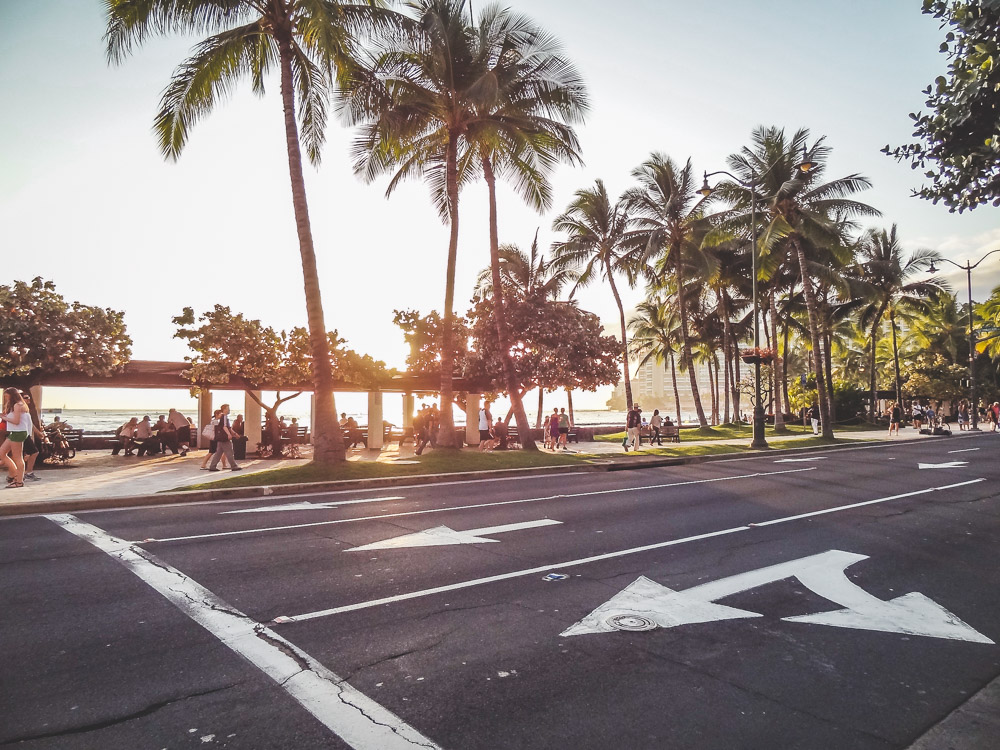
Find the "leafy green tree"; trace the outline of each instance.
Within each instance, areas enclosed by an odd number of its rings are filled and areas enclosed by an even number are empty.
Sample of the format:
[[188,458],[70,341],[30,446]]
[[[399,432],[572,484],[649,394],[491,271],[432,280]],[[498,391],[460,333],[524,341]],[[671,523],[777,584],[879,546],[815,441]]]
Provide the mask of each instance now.
[[[405,341],[410,348],[406,361],[408,372],[412,373],[427,374],[439,373],[441,354],[440,346],[442,339],[441,329],[442,321],[441,315],[435,310],[426,315],[414,310],[394,310],[394,322],[403,332]],[[452,345],[451,355],[456,371],[463,373],[467,371],[470,334],[468,321],[462,316],[453,316],[451,341]]]
[[5,387],[12,386],[27,389],[42,383],[45,376],[65,372],[81,373],[93,377],[105,377],[121,371],[130,359],[132,339],[127,335],[123,312],[67,301],[56,290],[55,283],[36,277],[30,282],[16,281],[8,285],[0,285],[0,383]]
[[629,410],[633,405],[629,367],[629,351],[625,311],[614,277],[623,275],[630,287],[634,286],[643,267],[645,248],[630,240],[630,220],[625,202],[620,200],[612,204],[602,180],[598,179],[593,188],[579,190],[567,210],[554,221],[553,230],[566,234],[567,239],[553,244],[555,269],[570,269],[579,274],[574,289],[602,279],[608,283],[619,311],[622,340],[621,345],[626,401]]
[[928,112],[910,113],[917,142],[894,148],[887,145],[882,151],[900,161],[908,161],[913,169],[922,169],[930,183],[915,191],[915,196],[937,203],[941,201],[952,211],[961,212],[988,203],[1000,207],[1000,5],[992,0],[924,0],[922,12],[940,21],[941,29],[948,29],[940,49],[949,59],[947,75],[938,76],[924,91]]
[[177,68],[163,94],[154,126],[164,157],[177,160],[188,140],[190,127],[211,112],[219,99],[225,97],[241,79],[249,79],[255,94],[264,95],[266,75],[278,68],[293,207],[301,259],[312,356],[316,366],[313,377],[317,397],[314,462],[327,463],[346,460],[346,453],[337,419],[332,387],[333,378],[302,167],[301,148],[303,144],[311,162],[318,165],[325,135],[329,97],[335,82],[356,65],[358,38],[374,29],[398,23],[397,16],[384,8],[382,0],[266,0],[104,0],[107,17],[107,56],[112,63],[119,63],[150,37],[163,34],[211,34],[196,45],[192,55]]
[[677,424],[682,424],[680,399],[677,379],[675,358],[679,347],[680,335],[680,326],[676,307],[661,297],[652,297],[637,304],[635,314],[629,322],[629,328],[632,334],[631,347],[633,354],[639,358],[637,370],[650,361],[661,365],[669,361]]
[[965,383],[970,375],[968,367],[948,362],[947,358],[939,354],[921,353],[904,370],[907,392],[914,396],[951,401],[965,397],[966,393]]
[[[278,331],[255,320],[248,319],[226,306],[217,305],[196,318],[193,308],[185,307],[181,315],[171,319],[177,330],[173,337],[186,340],[194,355],[184,358],[191,364],[184,374],[196,385],[225,384],[235,376],[246,383],[245,393],[263,409],[270,419],[278,421],[277,409],[285,402],[300,395],[304,386],[312,380],[313,367],[309,335],[305,328],[294,328],[290,332]],[[344,347],[345,341],[333,331],[328,333],[331,371],[342,386],[348,384],[360,388],[376,388],[385,382],[391,374],[382,362]],[[277,391],[275,403],[268,405],[256,394],[264,388]],[[280,396],[283,390],[295,391],[284,397]]]

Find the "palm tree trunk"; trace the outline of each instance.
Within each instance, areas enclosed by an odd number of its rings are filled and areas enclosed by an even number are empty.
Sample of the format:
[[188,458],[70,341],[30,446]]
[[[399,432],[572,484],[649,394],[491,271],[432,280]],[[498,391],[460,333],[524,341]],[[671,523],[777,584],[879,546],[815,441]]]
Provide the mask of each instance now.
[[292,50],[289,38],[279,34],[280,87],[283,104],[287,154],[295,220],[302,265],[315,399],[315,423],[312,427],[314,451],[313,461],[318,464],[335,464],[346,460],[346,452],[342,433],[337,420],[333,388],[333,373],[308,209],[295,113],[294,86],[292,68]]
[[831,418],[822,357],[821,344],[815,294],[808,273],[807,261],[803,247],[798,238],[794,238],[793,242],[798,260],[802,285],[806,303],[810,336],[813,350],[813,357],[821,420],[822,437],[830,439],[834,437]]
[[771,338],[775,355],[773,363],[773,381],[772,389],[774,396],[774,432],[787,432],[783,419],[783,406],[781,385],[784,375],[784,368],[781,354],[778,350],[778,339],[777,324],[778,316],[774,290],[772,289],[768,295],[770,311],[770,324],[772,333]]
[[615,283],[613,273],[609,263],[605,257],[605,269],[620,315],[620,323],[622,335],[624,382],[627,409],[631,411],[633,403],[630,374],[626,320],[623,305]]
[[711,360],[710,359],[706,361],[706,367],[708,375],[709,383],[710,409],[709,416],[710,422],[713,426],[715,424],[716,406],[716,393],[713,373]]
[[482,163],[489,196],[489,222],[491,266],[493,286],[493,298],[494,316],[504,377],[517,424],[522,449],[529,451],[538,451],[531,436],[530,427],[521,396],[513,363],[510,357],[508,327],[505,315],[499,252],[495,175],[489,157],[483,156]]
[[786,365],[787,355],[789,348],[789,325],[786,318],[783,323],[782,374],[782,389],[784,400],[784,405],[787,410],[791,411],[788,387],[788,373]]
[[544,389],[540,384],[538,387],[538,409],[536,419],[536,423],[535,428],[540,430],[541,426],[543,411],[543,407]]
[[826,379],[827,383],[831,423],[835,422],[837,418],[836,413],[836,406],[834,386],[834,382],[832,374],[832,345],[833,337],[832,332],[827,332],[824,341],[824,358],[826,369]]
[[566,388],[567,400],[567,406],[569,414],[570,423],[572,427],[575,427],[575,418],[573,402],[572,395],[572,391],[570,388]]
[[679,430],[682,423],[681,408],[676,372],[676,366],[674,352],[670,351],[669,356],[673,393],[674,393],[676,417],[677,424]]
[[732,382],[732,348],[731,325],[729,314],[728,301],[725,294],[721,292],[720,301],[722,310],[723,332],[723,356],[725,365],[724,372],[724,423],[730,423],[730,405]]
[[901,378],[900,373],[896,326],[894,308],[890,305],[889,310],[892,333],[893,356],[894,364],[895,388],[896,399],[897,405],[901,405]]
[[680,321],[681,345],[681,358],[682,369],[686,368],[688,372],[692,395],[700,427],[704,429],[709,427],[701,400],[689,342],[686,304],[684,292],[682,265],[680,255],[680,247],[674,246],[673,250],[675,259],[675,274],[677,290],[678,310]]
[[870,355],[869,359],[870,367],[870,421],[875,424],[876,418],[877,394],[876,367],[876,355],[877,333],[880,322],[877,318],[871,329],[870,342]]
[[459,227],[457,168],[457,133],[449,133],[449,141],[447,146],[446,183],[450,224],[450,233],[446,275],[446,287],[441,336],[441,362],[440,379],[441,397],[440,422],[437,443],[438,447],[447,448],[461,448],[456,443],[456,434],[453,417],[454,338],[453,323],[454,317],[453,312]]

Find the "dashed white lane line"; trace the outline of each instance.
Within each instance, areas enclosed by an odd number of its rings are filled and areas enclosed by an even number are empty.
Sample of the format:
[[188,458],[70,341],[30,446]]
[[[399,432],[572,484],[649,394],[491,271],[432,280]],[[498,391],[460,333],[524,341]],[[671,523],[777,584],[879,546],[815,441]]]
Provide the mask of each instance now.
[[355,750],[412,750],[417,747],[440,750],[439,746],[389,711],[348,684],[306,653],[270,629],[237,610],[196,582],[151,554],[109,534],[68,514],[47,515],[52,521],[111,556],[232,650],[266,674],[311,714]]
[[970,448],[966,449],[954,450],[948,451],[949,454],[971,452],[982,450],[979,448]]
[[403,512],[345,519],[224,532],[167,538],[149,538],[133,544],[140,544],[185,541],[246,535],[305,528],[419,515],[538,502],[557,499],[645,491],[657,489],[748,479],[811,471],[817,467],[802,468],[714,478],[635,487],[631,487],[576,493],[560,494],[514,500]]
[[980,478],[971,481],[931,488],[823,510],[816,512],[781,518],[761,523],[754,523],[668,541],[606,553],[599,555],[554,563],[487,577],[412,592],[293,616],[282,616],[274,619],[275,624],[304,621],[428,596],[530,575],[582,565],[735,533],[750,531],[756,528],[849,509],[966,486],[983,482],[986,478]]

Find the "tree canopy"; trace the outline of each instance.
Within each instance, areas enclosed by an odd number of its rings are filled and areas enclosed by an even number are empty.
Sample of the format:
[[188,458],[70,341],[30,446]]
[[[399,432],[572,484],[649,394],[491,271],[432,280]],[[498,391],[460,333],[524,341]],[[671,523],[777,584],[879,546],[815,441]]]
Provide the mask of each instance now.
[[910,113],[917,142],[893,148],[887,145],[882,151],[901,161],[909,161],[913,169],[925,169],[924,176],[931,182],[913,193],[917,197],[946,204],[952,212],[973,209],[985,203],[1000,207],[1000,3],[995,0],[923,0],[923,13],[938,19],[942,29],[948,29],[940,49],[949,59],[947,74],[939,76],[924,91],[928,112]]
[[10,285],[0,285],[0,380],[24,387],[37,384],[44,375],[61,372],[76,372],[96,377],[107,376],[122,369],[130,360],[132,339],[127,335],[123,312],[67,301],[56,290],[55,283],[36,277],[31,282],[17,281]]

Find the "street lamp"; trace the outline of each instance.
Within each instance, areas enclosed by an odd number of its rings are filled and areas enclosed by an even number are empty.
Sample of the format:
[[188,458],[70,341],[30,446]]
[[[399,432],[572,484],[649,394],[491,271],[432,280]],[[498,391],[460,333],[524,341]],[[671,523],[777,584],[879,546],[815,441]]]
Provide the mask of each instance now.
[[[708,178],[717,175],[725,175],[750,192],[751,212],[751,238],[753,324],[754,349],[758,351],[760,346],[757,247],[758,236],[756,222],[756,189],[760,186],[761,181],[780,160],[771,165],[758,176],[752,164],[747,164],[751,174],[750,181],[743,181],[728,171],[722,170],[704,174],[703,185],[697,192],[706,198],[715,191],[708,183]],[[754,361],[755,383],[753,422],[753,438],[750,447],[754,449],[768,449],[768,445],[765,436],[765,413],[761,389],[761,361],[758,355]],[[803,159],[795,168],[806,175],[815,167],[815,163],[809,160],[807,152],[803,145]]]
[[[945,258],[939,258],[967,272],[968,303],[969,325],[969,351],[970,386],[972,421],[972,431],[979,431],[978,422],[978,402],[974,369],[975,363],[975,334],[973,322],[973,315],[971,285],[971,271],[983,262],[986,258],[995,253],[1000,252],[1000,247],[985,254],[974,265],[967,261],[965,266]],[[939,270],[935,266],[934,260],[928,269],[929,273],[935,273]]]

